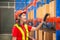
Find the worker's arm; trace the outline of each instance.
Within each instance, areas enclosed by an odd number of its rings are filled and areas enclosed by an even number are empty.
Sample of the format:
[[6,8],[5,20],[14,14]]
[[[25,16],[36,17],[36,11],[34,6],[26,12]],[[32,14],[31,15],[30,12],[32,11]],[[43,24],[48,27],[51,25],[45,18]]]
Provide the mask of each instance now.
[[32,27],[31,31],[36,31],[37,30],[42,26],[43,22],[42,22],[36,27]]
[[17,37],[18,31],[16,27],[17,26],[13,26],[12,31],[12,40],[17,40]]
[[16,40],[16,37],[12,37],[12,40]]
[[31,31],[33,31],[37,30],[42,26],[43,22],[46,22],[47,18],[50,14],[46,13],[48,14],[45,14],[45,15],[42,22],[36,27],[32,27]]

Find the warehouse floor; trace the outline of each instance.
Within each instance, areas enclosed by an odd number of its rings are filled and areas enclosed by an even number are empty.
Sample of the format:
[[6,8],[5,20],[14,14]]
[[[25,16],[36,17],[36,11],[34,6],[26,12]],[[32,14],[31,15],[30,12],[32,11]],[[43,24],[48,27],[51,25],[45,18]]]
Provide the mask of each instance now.
[[11,39],[11,34],[0,34],[0,40],[11,40],[12,38]]

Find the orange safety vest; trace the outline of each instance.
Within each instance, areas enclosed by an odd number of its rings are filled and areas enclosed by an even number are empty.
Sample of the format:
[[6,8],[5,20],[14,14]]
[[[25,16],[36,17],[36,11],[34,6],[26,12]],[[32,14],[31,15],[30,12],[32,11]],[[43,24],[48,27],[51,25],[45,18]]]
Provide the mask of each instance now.
[[[22,40],[25,40],[25,35],[23,29],[19,26],[17,25],[19,24],[15,24],[15,25],[19,30],[22,34]],[[28,34],[29,36],[28,27],[26,23],[24,26],[26,30],[26,40],[28,40]]]

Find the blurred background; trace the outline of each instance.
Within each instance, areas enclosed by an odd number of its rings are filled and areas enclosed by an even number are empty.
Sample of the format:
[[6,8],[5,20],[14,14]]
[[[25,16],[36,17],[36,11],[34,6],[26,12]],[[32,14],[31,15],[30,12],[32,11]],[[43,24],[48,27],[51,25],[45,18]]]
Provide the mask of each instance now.
[[[37,30],[37,31],[33,32],[30,33],[30,36],[32,36],[34,38],[38,40],[56,40],[56,33],[55,33],[55,30],[56,30],[56,22],[54,22],[54,20],[52,21],[52,18],[58,17],[57,18],[60,18],[60,5],[59,5],[60,0],[36,0],[36,3],[34,3],[34,0],[0,0],[0,40],[11,40],[12,36],[11,36],[11,31],[14,24],[15,23],[15,20],[14,20],[14,13],[15,13],[15,11],[17,11],[17,10],[24,10],[24,8],[26,8],[27,7],[28,9],[27,9],[27,12],[28,14],[26,14],[28,22],[29,25],[34,26],[36,27],[41,22],[42,19],[46,13],[50,14],[50,19],[49,20],[47,20],[48,22],[46,23],[47,26],[45,26],[45,25],[42,27],[47,28],[47,30],[49,29],[53,29],[53,30],[49,30],[49,32],[44,29],[44,30]],[[51,32],[51,31],[53,31]],[[48,36],[48,35],[50,35]],[[29,5],[29,6],[28,5]],[[27,6],[28,6],[28,7]],[[31,34],[32,33],[32,34]]]

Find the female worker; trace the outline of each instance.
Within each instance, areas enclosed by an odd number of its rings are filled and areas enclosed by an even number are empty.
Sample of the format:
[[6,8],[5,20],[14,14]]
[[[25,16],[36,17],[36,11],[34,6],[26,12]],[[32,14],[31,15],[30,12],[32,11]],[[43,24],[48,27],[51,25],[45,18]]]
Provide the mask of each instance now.
[[19,10],[17,11],[16,12],[14,16],[15,16],[16,25],[15,23],[12,30],[12,40],[28,40],[30,30],[31,31],[36,31],[37,30],[42,26],[43,22],[40,23],[37,27],[33,27],[29,26],[26,22],[27,22],[26,17],[26,11]]

